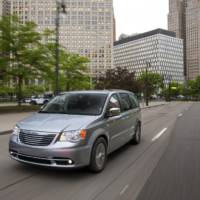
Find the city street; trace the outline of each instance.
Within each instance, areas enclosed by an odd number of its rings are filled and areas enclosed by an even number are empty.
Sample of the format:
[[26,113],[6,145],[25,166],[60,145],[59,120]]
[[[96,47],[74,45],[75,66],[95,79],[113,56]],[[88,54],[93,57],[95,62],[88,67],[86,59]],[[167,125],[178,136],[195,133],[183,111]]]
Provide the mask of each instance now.
[[53,199],[78,200],[111,200],[115,199],[132,200],[186,200],[190,199],[195,200],[200,198],[200,193],[199,189],[200,181],[200,161],[199,157],[200,149],[199,141],[200,137],[200,103],[194,103],[174,102],[158,107],[143,110],[143,135],[141,144],[138,146],[133,146],[128,144],[108,157],[109,158],[106,169],[101,174],[92,174],[87,169],[69,170],[53,170],[23,165],[10,159],[8,155],[8,143],[9,135],[0,135],[0,199],[5,200],[49,200]]

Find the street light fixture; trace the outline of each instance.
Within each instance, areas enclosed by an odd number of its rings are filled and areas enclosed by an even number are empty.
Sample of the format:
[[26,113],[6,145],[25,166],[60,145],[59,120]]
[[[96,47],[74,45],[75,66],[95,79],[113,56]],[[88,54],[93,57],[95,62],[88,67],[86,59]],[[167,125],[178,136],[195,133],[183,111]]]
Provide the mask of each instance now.
[[65,7],[64,0],[61,1],[57,0],[56,3],[56,37],[55,56],[56,63],[55,66],[55,77],[56,75],[55,80],[56,78],[55,83],[55,95],[58,95],[60,91],[59,80],[59,61],[60,63],[59,54],[60,54],[59,47],[59,37],[60,21],[60,13],[66,13]]

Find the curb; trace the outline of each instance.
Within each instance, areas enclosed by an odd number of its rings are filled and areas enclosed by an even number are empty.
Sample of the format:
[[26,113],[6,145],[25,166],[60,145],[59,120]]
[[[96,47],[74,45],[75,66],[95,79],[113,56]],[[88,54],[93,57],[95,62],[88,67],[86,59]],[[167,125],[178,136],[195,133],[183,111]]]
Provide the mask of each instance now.
[[13,131],[11,130],[8,130],[0,132],[0,136],[5,135],[7,135],[11,133]]
[[147,109],[155,107],[158,107],[169,104],[167,103],[162,103],[164,104],[154,105],[150,106],[141,108],[142,109]]

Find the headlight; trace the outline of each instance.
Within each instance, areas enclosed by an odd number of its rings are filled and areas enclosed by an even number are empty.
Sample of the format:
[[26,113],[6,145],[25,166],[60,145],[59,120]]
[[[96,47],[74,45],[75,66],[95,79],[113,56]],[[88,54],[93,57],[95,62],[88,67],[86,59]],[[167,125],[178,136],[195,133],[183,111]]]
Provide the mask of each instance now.
[[14,135],[19,135],[20,131],[19,127],[15,126],[12,133]]
[[59,140],[60,142],[64,142],[68,141],[70,142],[74,142],[74,143],[82,141],[86,139],[86,130],[78,130],[76,131],[66,131],[62,133]]

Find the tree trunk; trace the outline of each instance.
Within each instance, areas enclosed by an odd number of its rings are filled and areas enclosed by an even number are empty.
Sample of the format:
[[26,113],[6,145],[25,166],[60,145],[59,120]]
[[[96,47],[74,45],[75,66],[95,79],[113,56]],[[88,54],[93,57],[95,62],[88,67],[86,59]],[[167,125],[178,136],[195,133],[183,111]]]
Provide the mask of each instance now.
[[66,89],[65,87],[66,91],[68,91],[70,90],[70,84],[68,80],[66,83]]
[[18,106],[21,106],[22,100],[22,78],[20,75],[18,78],[18,89],[17,93],[19,94],[17,94]]
[[69,74],[70,73],[66,72],[66,82],[65,87],[66,91],[69,91],[70,89],[70,83],[69,78]]

